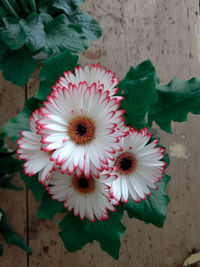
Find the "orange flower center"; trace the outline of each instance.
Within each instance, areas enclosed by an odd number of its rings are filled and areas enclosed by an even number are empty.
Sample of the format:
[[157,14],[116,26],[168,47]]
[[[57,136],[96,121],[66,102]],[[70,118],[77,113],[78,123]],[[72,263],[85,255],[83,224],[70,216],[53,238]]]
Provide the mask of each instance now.
[[134,172],[136,168],[137,164],[137,161],[135,157],[132,153],[127,152],[120,154],[117,158],[115,162],[115,163],[117,170],[118,173],[124,175],[128,175]]
[[72,141],[73,140],[76,144],[80,145],[83,145],[89,143],[93,140],[95,133],[95,127],[94,123],[90,118],[84,117],[79,116],[74,118],[70,121],[68,129],[68,133]]
[[77,177],[75,174],[72,179],[72,183],[75,189],[79,192],[85,194],[93,192],[95,188],[95,185],[94,178],[90,177],[91,178],[86,178],[85,176]]

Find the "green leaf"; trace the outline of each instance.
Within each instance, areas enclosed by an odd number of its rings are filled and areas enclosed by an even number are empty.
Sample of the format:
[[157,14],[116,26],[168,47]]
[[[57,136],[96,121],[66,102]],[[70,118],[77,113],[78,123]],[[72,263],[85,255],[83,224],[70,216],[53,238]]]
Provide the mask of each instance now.
[[42,22],[44,26],[45,32],[46,30],[46,28],[50,22],[51,23],[53,21],[53,17],[50,15],[46,13],[41,13],[40,12],[39,17]]
[[40,84],[40,88],[38,92],[37,97],[41,99],[42,100],[46,100],[46,98],[50,93],[52,90],[52,86],[58,81],[59,77],[63,75],[63,71],[64,72],[69,70],[73,72],[75,67],[77,67],[78,56],[77,55],[73,55],[71,52],[66,50],[60,54],[52,57],[42,62],[42,67],[39,75],[40,77],[41,82]]
[[29,121],[29,117],[31,112],[30,109],[25,106],[21,112],[14,118],[13,118],[5,124],[2,128],[3,133],[11,138],[13,142],[16,142],[20,136],[20,132],[24,130],[30,131]]
[[38,176],[37,174],[31,177],[28,177],[28,176],[24,174],[23,167],[21,167],[20,174],[21,179],[23,180],[26,186],[26,188],[31,190],[36,200],[36,202],[39,202],[45,193],[45,188],[41,183],[40,184],[38,180]]
[[11,227],[5,214],[1,208],[0,211],[2,213],[2,217],[0,223],[0,231],[3,236],[5,240],[8,244],[13,244],[25,250],[29,255],[31,254],[31,250],[30,249],[26,244],[23,239],[20,238],[16,233],[12,231]]
[[39,11],[50,15],[54,17],[54,15],[55,17],[58,10],[56,9],[55,8],[53,5],[54,0],[38,0],[37,3],[37,7],[39,10]]
[[2,7],[0,7],[0,19],[1,21],[3,17],[4,18],[6,15],[7,11]]
[[46,192],[43,197],[41,201],[41,204],[38,211],[36,215],[37,218],[48,219],[53,219],[53,217],[57,214],[55,213],[59,213],[63,211],[66,211],[64,207],[64,203],[62,202],[60,202],[51,198],[50,194]]
[[1,0],[2,2],[2,3],[7,10],[10,14],[10,15],[16,19],[20,19],[19,18],[16,12],[13,8],[11,4],[10,4],[8,0]]
[[46,45],[44,49],[44,52],[51,53],[49,54],[59,53],[67,49],[71,50],[72,52],[77,53],[81,52],[88,48],[89,44],[88,41],[84,35],[82,30],[80,26],[74,25],[69,24],[69,22],[67,18],[64,14],[62,14],[58,16],[46,27],[46,34],[47,36],[46,41]]
[[[20,187],[19,187],[11,183],[11,179],[14,177],[8,178],[7,176],[3,177],[2,176],[0,178],[0,187],[2,188],[14,190],[21,190],[24,188]],[[2,177],[3,178],[3,182],[2,179]]]
[[138,204],[131,199],[130,198],[126,204],[124,204],[124,209],[126,209],[130,218],[136,218],[143,221],[147,223],[151,223],[158,227],[163,227],[165,219],[166,219],[166,210],[167,206],[170,201],[170,200],[169,196],[165,192],[167,185],[171,178],[166,174],[158,184],[157,182],[158,190],[151,190],[151,196],[147,196],[145,200],[141,200]]
[[23,16],[26,17],[26,15],[30,13],[30,11],[27,5],[26,0],[18,0],[18,3],[20,7],[22,12],[23,12]]
[[[30,178],[26,175],[24,173],[22,165],[23,161],[17,160],[12,157],[7,157],[5,158],[0,158],[0,186],[6,188],[18,190],[21,190],[21,188],[14,185],[10,183],[11,178],[8,174],[18,171],[20,172],[20,176],[21,178],[24,182],[26,186],[26,188],[31,190],[36,199],[36,201],[39,201],[43,196],[45,192],[45,188],[38,182],[38,178],[37,175],[34,176]],[[5,124],[5,128],[3,127],[5,129],[5,134],[7,133],[6,130],[11,134],[13,140],[17,139],[15,135],[19,135],[19,133],[14,127],[16,128],[16,124],[19,128],[21,122],[21,128],[23,124],[27,119],[28,126],[29,124],[28,117],[28,113],[26,113],[27,117],[26,116],[24,120],[20,120],[19,115],[17,117],[18,121],[15,119],[17,118],[10,120],[13,121],[15,120],[15,123],[12,122],[10,126],[8,121],[8,128]],[[5,149],[5,147],[2,142],[0,142],[1,146]],[[27,130],[29,130],[29,126],[28,127],[27,125]],[[12,124],[14,125],[12,129]]]
[[78,6],[83,4],[84,2],[84,0],[54,0],[53,2],[53,6],[64,11],[66,15],[67,14],[68,15],[72,13],[76,10]]
[[20,136],[21,131],[30,131],[29,122],[29,116],[31,116],[33,111],[38,108],[42,105],[42,101],[46,100],[46,98],[50,93],[52,91],[52,87],[63,73],[65,71],[70,70],[73,72],[74,68],[77,67],[78,55],[72,55],[71,51],[66,51],[58,55],[52,57],[42,62],[42,66],[40,74],[40,78],[41,82],[40,84],[40,88],[37,94],[31,98],[25,101],[25,106],[19,114],[14,118],[9,121],[2,127],[2,131],[5,136],[9,136],[15,143]]
[[200,114],[200,82],[197,78],[193,78],[187,81],[181,80],[175,77],[174,76],[173,80],[166,85],[162,85],[157,83],[158,102],[151,106],[148,116],[149,126],[151,126],[153,121],[154,121],[159,125],[161,129],[169,133],[172,133],[171,126],[171,122],[174,121],[178,122],[182,122],[187,120],[187,114],[190,112],[194,114]]
[[82,220],[77,216],[75,216],[71,213],[68,213],[59,223],[62,230],[59,234],[63,241],[66,248],[69,252],[73,252],[80,249],[86,244],[94,241],[92,240],[97,240],[100,244],[101,248],[109,254],[115,259],[119,259],[119,252],[121,244],[120,239],[124,233],[126,228],[121,222],[123,214],[123,210],[118,206],[116,212],[109,212],[109,219],[104,221],[95,220],[95,222],[93,223],[86,219]]
[[20,25],[16,19],[10,18],[5,17],[4,19],[3,17],[3,21],[5,25],[5,29],[1,31],[1,37],[4,42],[8,45],[11,50],[15,50],[19,49],[23,46],[26,39],[26,34],[23,27]]
[[90,17],[88,14],[83,11],[79,9],[77,9],[69,18],[69,22],[73,24],[79,25],[82,28],[83,32],[87,38],[87,39],[95,41],[101,36],[102,32],[101,28],[98,22]]
[[125,117],[125,122],[126,124],[135,128],[139,130],[146,126],[146,115],[149,109],[150,105],[156,103],[157,99],[157,93],[155,88],[156,74],[155,69],[150,60],[148,60],[143,62],[135,67],[131,67],[129,71],[126,75],[124,79],[120,82],[119,87],[118,95],[124,96],[125,98],[121,103],[121,108],[126,110]]
[[35,0],[29,0],[28,3],[30,6],[32,10],[32,11],[36,11],[36,5]]
[[14,175],[13,174],[18,171],[19,171],[20,167],[20,162],[17,160],[12,156],[14,152],[14,151],[8,149],[8,148],[5,142],[4,141],[4,135],[2,134],[0,134],[0,187],[3,188],[11,189],[16,190],[20,190],[23,188],[14,185],[14,184],[11,183],[11,181]]
[[18,15],[19,16],[21,16],[21,11],[19,6],[16,0],[9,0],[10,3],[15,11]]
[[37,61],[32,58],[32,54],[31,53],[27,48],[24,47],[19,50],[15,51],[7,51],[1,59],[0,57],[0,68],[2,71],[4,78],[19,86],[24,86],[28,81],[31,74],[33,73],[37,66]]
[[1,46],[0,53],[0,61],[2,59],[8,50],[9,49],[7,45],[0,39],[0,48]]
[[32,12],[26,19],[27,20],[21,20],[20,23],[24,27],[27,37],[26,43],[25,43],[31,51],[36,52],[44,47],[46,43],[46,35],[44,30],[44,26],[40,17],[36,12]]
[[3,175],[7,174],[8,173],[13,173],[19,170],[19,165],[20,167],[19,161],[11,156],[6,156],[8,157],[0,157],[0,176]]

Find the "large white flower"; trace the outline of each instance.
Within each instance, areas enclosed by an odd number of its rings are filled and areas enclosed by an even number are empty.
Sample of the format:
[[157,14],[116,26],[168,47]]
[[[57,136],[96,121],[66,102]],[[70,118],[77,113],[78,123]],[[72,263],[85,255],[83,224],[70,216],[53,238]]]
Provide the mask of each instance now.
[[137,130],[131,129],[129,133],[126,137],[122,138],[120,143],[123,149],[122,151],[116,154],[116,159],[114,162],[110,162],[109,166],[114,172],[118,177],[111,185],[111,192],[118,201],[127,202],[130,195],[134,201],[138,202],[142,199],[145,199],[145,195],[150,195],[150,188],[157,189],[155,182],[159,182],[165,172],[165,167],[166,163],[160,160],[164,157],[164,149],[160,147],[157,147],[158,140],[157,139],[148,144],[148,142],[151,136],[151,132],[147,133],[147,128],[143,128],[139,133]]
[[99,90],[95,82],[91,87],[88,87],[87,82],[79,83],[78,87],[70,83],[68,84],[68,88],[59,88],[48,97],[48,102],[44,103],[45,108],[41,108],[41,113],[43,118],[37,121],[39,134],[44,135],[42,142],[45,146],[44,151],[53,151],[51,159],[55,160],[57,164],[61,165],[62,173],[68,172],[68,174],[72,174],[78,167],[89,178],[91,171],[98,177],[98,172],[104,170],[108,164],[108,160],[114,160],[113,154],[120,150],[119,139],[126,134],[118,130],[118,126],[125,120],[122,116],[124,110],[118,110],[120,105],[119,101],[114,97],[110,98],[107,91]]
[[[56,171],[51,173],[49,178],[49,186],[47,189],[49,193],[53,195],[52,198],[60,201],[64,201],[64,207],[68,209],[69,211],[73,210],[75,216],[79,215],[82,220],[86,217],[93,222],[95,219],[95,215],[98,220],[103,220],[108,218],[108,210],[115,211],[115,209],[111,202],[111,196],[109,192],[109,188],[106,184],[107,180],[112,181],[117,178],[115,175],[111,176],[104,175],[100,175],[99,179],[94,178],[91,176],[87,179],[83,174],[78,178],[75,173],[72,175],[64,174],[63,175],[59,169]],[[114,204],[118,204],[116,200]]]
[[[69,83],[75,84],[77,87],[81,81],[82,82],[86,81],[88,85],[89,86],[90,86],[94,83],[96,83],[98,87],[98,88],[102,88],[103,90],[107,90],[109,91],[109,95],[110,97],[116,94],[118,90],[119,89],[114,87],[119,83],[119,78],[115,77],[115,73],[113,73],[109,71],[104,67],[102,67],[99,63],[91,66],[91,69],[87,63],[83,68],[80,66],[74,69],[75,75],[70,71],[64,72],[64,77],[60,77],[58,81],[54,87],[52,88],[56,89],[60,87],[64,87],[68,89]],[[116,98],[121,99],[121,96]]]
[[46,152],[42,150],[41,139],[41,135],[37,134],[36,123],[37,120],[41,118],[39,113],[36,109],[32,114],[32,117],[30,117],[30,130],[32,131],[22,131],[21,133],[22,137],[19,138],[17,142],[18,144],[18,151],[17,149],[18,158],[26,161],[23,166],[24,168],[24,172],[30,176],[31,176],[39,172],[39,181],[43,183],[45,183],[48,177],[49,172],[53,170],[55,167],[55,162],[51,161],[50,159],[51,153]]

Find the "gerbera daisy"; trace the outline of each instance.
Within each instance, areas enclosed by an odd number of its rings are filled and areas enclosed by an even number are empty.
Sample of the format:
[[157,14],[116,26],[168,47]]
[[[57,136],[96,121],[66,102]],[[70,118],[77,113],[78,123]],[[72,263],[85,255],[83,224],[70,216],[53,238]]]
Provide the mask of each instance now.
[[[104,175],[100,175],[99,180],[91,176],[86,178],[83,173],[80,177],[77,177],[75,173],[71,175],[66,174],[62,174],[59,169],[56,171],[51,173],[49,178],[49,186],[47,189],[49,193],[53,195],[52,198],[60,201],[64,201],[64,207],[68,209],[69,211],[73,210],[75,216],[79,215],[82,220],[86,217],[93,222],[95,219],[95,215],[98,220],[103,220],[108,218],[108,210],[115,211],[115,209],[111,202],[111,196],[109,192],[109,188],[105,182],[109,180],[110,182],[117,178],[115,175],[111,176]],[[118,203],[115,201],[116,205]]]
[[36,125],[36,121],[41,118],[39,113],[36,109],[30,118],[30,130],[32,131],[22,131],[21,133],[22,137],[19,138],[17,142],[18,144],[18,151],[17,149],[18,158],[26,161],[23,165],[25,174],[27,174],[31,176],[39,172],[39,178],[40,182],[45,183],[45,182],[48,177],[49,172],[53,170],[55,166],[55,162],[51,161],[50,159],[51,153],[46,152],[42,150],[41,139],[41,135],[37,135]]
[[[70,71],[64,72],[64,77],[61,77],[53,88],[56,89],[60,87],[64,87],[68,89],[69,83],[75,84],[77,87],[81,81],[82,82],[86,81],[88,85],[89,86],[90,86],[94,83],[96,83],[99,89],[100,86],[103,90],[107,90],[109,91],[109,95],[110,97],[116,94],[118,90],[119,89],[114,87],[119,83],[119,78],[115,77],[115,73],[113,73],[109,71],[104,67],[104,69],[99,63],[95,65],[94,65],[90,68],[88,64],[86,64],[83,69],[80,65],[79,67],[74,69],[75,75]],[[122,97],[116,97],[120,99]]]
[[111,185],[111,192],[118,201],[127,202],[130,194],[134,201],[138,202],[142,199],[145,199],[145,194],[150,196],[150,188],[157,189],[155,182],[159,182],[161,177],[162,178],[165,171],[165,167],[166,163],[160,160],[164,157],[164,149],[160,147],[157,147],[158,140],[157,139],[148,144],[148,142],[151,136],[151,132],[147,133],[147,128],[145,128],[139,132],[135,129],[131,129],[128,135],[120,140],[120,145],[122,146],[123,150],[117,153],[115,161],[109,163],[109,167],[116,173],[118,177]]
[[45,136],[42,138],[42,142],[45,146],[44,151],[53,151],[51,159],[55,160],[57,164],[61,165],[62,172],[68,171],[68,174],[71,174],[79,167],[81,171],[88,177],[90,176],[91,168],[93,168],[93,172],[98,176],[98,171],[103,171],[108,164],[108,159],[114,160],[113,154],[122,149],[119,143],[119,138],[125,135],[124,133],[118,130],[118,125],[124,121],[122,114],[125,112],[122,110],[118,110],[120,103],[114,97],[110,98],[108,95],[107,91],[103,92],[97,88],[96,82],[89,88],[86,81],[77,86],[70,83],[67,88],[58,88],[55,95],[54,91],[49,98],[48,96],[48,102],[44,102],[45,108],[41,108],[41,113],[43,118],[37,121],[38,127],[38,133]]

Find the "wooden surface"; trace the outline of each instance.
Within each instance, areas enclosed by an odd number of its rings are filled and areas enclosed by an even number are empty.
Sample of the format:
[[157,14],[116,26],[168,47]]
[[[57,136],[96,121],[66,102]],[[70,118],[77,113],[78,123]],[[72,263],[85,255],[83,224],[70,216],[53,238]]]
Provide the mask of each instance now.
[[[167,219],[163,230],[133,219],[131,220],[125,216],[124,220],[127,230],[122,240],[120,260],[117,262],[101,251],[97,243],[87,245],[83,250],[72,254],[66,251],[58,235],[57,217],[54,221],[39,220],[34,217],[38,206],[30,192],[11,192],[6,190],[1,193],[0,198],[1,205],[7,213],[13,227],[17,233],[27,240],[33,252],[32,256],[27,257],[25,252],[16,247],[4,245],[4,255],[0,260],[0,267],[71,267],[75,266],[82,267],[90,266],[101,267],[179,267],[191,253],[200,251],[200,160],[200,116],[190,115],[187,123],[173,124],[173,135],[162,133],[155,127],[157,135],[161,136],[161,143],[167,146],[171,156],[171,165],[168,172],[172,176],[172,180],[169,184],[167,191],[171,199],[167,212]],[[99,21],[103,30],[103,35],[100,40],[91,45],[90,49],[81,56],[81,63],[94,63],[99,62],[118,74],[121,79],[128,70],[131,65],[135,65],[146,59],[150,58],[155,66],[162,82],[167,82],[175,75],[183,79],[188,79],[194,76],[200,77],[200,65],[198,61],[198,54],[196,25],[198,21],[198,0],[126,0],[122,1],[110,0],[87,0],[83,8]],[[24,89],[12,85],[0,78],[0,125],[4,123],[21,109],[26,93]],[[28,96],[31,96],[33,91],[37,89],[38,82],[34,75],[31,80],[28,91]],[[22,185],[20,179],[16,176],[16,184]]]

